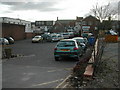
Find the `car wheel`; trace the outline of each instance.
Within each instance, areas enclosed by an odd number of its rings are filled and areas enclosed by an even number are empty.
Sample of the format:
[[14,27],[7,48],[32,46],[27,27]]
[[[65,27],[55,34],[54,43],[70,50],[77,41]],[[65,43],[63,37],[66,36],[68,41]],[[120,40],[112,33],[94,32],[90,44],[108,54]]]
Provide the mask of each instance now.
[[42,41],[40,40],[37,42],[40,43]]
[[59,57],[55,57],[55,61],[60,61],[60,58]]

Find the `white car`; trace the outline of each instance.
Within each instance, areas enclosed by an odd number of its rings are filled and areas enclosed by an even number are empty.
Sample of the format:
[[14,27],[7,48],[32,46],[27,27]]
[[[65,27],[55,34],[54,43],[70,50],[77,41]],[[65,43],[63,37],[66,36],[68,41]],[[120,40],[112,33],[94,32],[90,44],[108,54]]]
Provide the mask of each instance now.
[[43,40],[42,36],[36,36],[32,39],[32,43],[39,42],[41,42]]
[[71,38],[77,40],[81,43],[85,43],[85,41],[83,37],[73,37],[75,38]]
[[85,38],[81,37],[74,37],[76,38],[71,38],[77,41],[83,46],[83,47],[85,51],[87,47],[86,43]]

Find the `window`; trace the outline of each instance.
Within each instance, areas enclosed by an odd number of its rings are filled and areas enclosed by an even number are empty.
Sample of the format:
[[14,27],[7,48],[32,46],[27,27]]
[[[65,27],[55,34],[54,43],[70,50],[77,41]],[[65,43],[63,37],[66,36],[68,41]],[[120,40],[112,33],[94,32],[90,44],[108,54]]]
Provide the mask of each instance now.
[[75,46],[75,42],[73,41],[63,41],[59,42],[57,46],[60,47],[68,47]]
[[37,27],[39,24],[39,22],[34,23],[36,24]]
[[52,25],[52,21],[46,21],[46,25]]
[[44,22],[42,20],[41,25],[44,25]]

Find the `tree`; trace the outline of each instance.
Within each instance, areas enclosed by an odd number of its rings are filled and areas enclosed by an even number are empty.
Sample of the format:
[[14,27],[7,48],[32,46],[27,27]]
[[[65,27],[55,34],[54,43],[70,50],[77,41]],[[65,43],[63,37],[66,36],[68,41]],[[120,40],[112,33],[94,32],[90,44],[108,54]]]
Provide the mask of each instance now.
[[[113,7],[113,5],[112,5],[109,3],[107,5],[101,6],[98,5],[98,3],[95,6],[93,6],[93,9],[91,9],[91,12],[98,19],[102,22],[104,20],[108,19],[108,18],[113,18],[114,16],[117,15],[118,11],[117,7]],[[115,6],[115,5],[114,6]]]

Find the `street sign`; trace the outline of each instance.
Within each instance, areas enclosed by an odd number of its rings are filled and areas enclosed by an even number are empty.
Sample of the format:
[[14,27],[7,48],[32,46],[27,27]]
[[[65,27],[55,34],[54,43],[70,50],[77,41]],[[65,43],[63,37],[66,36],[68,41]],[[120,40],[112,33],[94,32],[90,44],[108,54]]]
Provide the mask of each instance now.
[[83,34],[85,32],[89,32],[90,26],[82,26]]
[[90,26],[82,26],[82,29],[90,29]]

